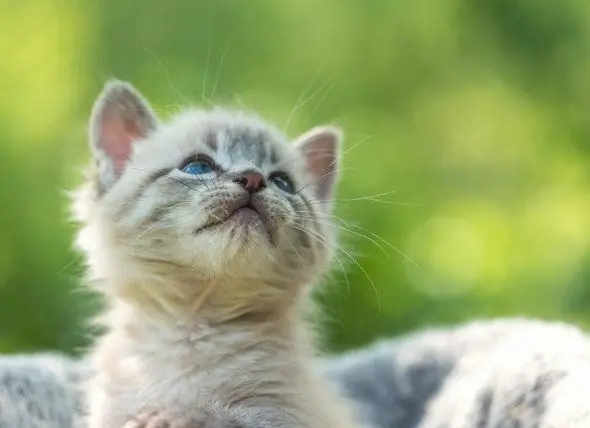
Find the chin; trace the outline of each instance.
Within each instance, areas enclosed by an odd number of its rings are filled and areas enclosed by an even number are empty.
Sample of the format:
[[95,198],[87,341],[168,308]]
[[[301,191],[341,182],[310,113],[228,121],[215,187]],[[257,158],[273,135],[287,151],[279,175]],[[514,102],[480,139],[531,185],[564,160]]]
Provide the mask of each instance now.
[[268,270],[274,259],[276,249],[273,245],[271,233],[262,220],[253,218],[248,221],[238,218],[227,220],[223,223],[199,232],[194,238],[192,253],[196,256],[195,265],[206,274],[216,277],[223,276],[257,276]]

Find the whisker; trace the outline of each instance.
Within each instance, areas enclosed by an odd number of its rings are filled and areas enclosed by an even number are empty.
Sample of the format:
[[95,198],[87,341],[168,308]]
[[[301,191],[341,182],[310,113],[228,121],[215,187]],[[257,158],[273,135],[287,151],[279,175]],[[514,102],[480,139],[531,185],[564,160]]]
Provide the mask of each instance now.
[[[420,267],[414,260],[397,247],[382,237],[367,229],[357,225],[352,224],[333,214],[321,213],[320,218],[316,221],[321,224],[334,227],[357,236],[361,236],[374,244],[389,258],[389,254],[384,249],[384,248],[372,239],[358,232],[337,225],[330,221],[330,217],[339,221],[349,228],[355,228],[370,235],[385,245],[389,247],[408,262],[418,268]],[[308,210],[296,210],[295,213],[302,215],[308,215],[313,214],[317,216],[320,214],[314,213]]]
[[215,75],[214,82],[211,95],[211,98],[215,97],[217,86],[221,68],[225,59],[226,54],[229,46],[229,41],[224,48],[220,60],[216,69],[216,73]]
[[414,266],[418,268],[420,267],[416,262],[396,246],[392,244],[383,238],[367,229],[361,227],[356,225],[352,225],[350,226],[364,231],[370,234],[383,243],[391,248],[398,254],[401,256],[408,262]]
[[305,262],[301,255],[295,246],[289,238],[289,237],[285,230],[283,229],[279,229],[279,230],[281,233],[287,240],[289,244],[293,249],[299,258],[301,262]]
[[248,109],[246,103],[239,95],[235,94],[232,96],[232,98],[237,105],[243,109]]
[[58,276],[62,274],[64,272],[71,266],[75,263],[77,262],[83,257],[82,254],[79,254],[74,257],[61,268],[57,271],[55,275]]
[[[308,228],[301,224],[294,223],[292,226],[296,229],[304,233],[313,238],[321,245],[327,250],[330,248],[327,245],[325,237],[324,237],[312,229]],[[350,291],[350,281],[344,265],[340,259],[339,259],[337,254],[334,254],[335,259],[338,264],[343,275],[346,281],[346,285],[347,293],[351,292]]]
[[398,191],[392,191],[390,192],[386,192],[379,194],[361,197],[345,198],[339,198],[323,200],[318,199],[309,201],[310,205],[320,205],[330,203],[354,202],[357,201],[367,201],[378,202],[391,205],[400,206],[407,206],[422,207],[422,205],[420,204],[401,202],[390,201],[379,199],[381,196],[389,194],[394,194]]
[[143,231],[138,234],[135,238],[136,241],[139,241],[145,234],[156,226],[156,223],[151,223],[153,224],[148,225]]
[[[379,310],[381,310],[381,304],[377,289],[373,281],[366,270],[362,266],[353,256],[341,247],[335,244],[336,249],[346,255],[364,274],[371,285],[377,299]],[[318,233],[305,226],[299,225],[306,229],[308,233]]]
[[297,106],[296,107],[295,111],[299,110],[300,109],[313,99],[322,91],[329,85],[333,83],[334,78],[336,77],[337,73],[335,72],[327,79],[325,83],[320,86],[320,88],[319,88],[306,98],[300,101],[299,105]]
[[325,222],[318,220],[316,220],[318,223],[330,226],[335,228],[352,234],[363,238],[367,240],[372,243],[383,252],[384,255],[390,259],[390,255],[387,252],[378,242],[371,238],[359,232],[353,231],[345,227],[339,226],[333,223],[329,222]]
[[206,95],[207,81],[209,69],[211,52],[212,44],[211,45],[211,40],[209,37],[209,41],[207,54],[205,68],[203,79],[201,96],[201,100],[205,101]]
[[365,135],[350,147],[344,151],[341,155],[341,159],[343,159],[348,155],[361,144],[372,138],[372,135]]
[[317,77],[323,68],[316,72],[314,76],[297,99],[292,109],[289,114],[283,127],[283,130],[286,131],[293,117],[299,108],[302,100],[313,85]]
[[379,312],[381,309],[381,303],[379,295],[376,287],[373,280],[372,279],[369,275],[368,273],[358,261],[349,253],[341,247],[336,245],[336,249],[340,251],[346,255],[363,273],[369,282],[374,292],[377,299],[378,306]]
[[[365,135],[356,143],[340,155],[339,159],[342,163],[346,158],[356,147],[364,142],[368,139],[372,137],[371,135]],[[295,153],[294,155],[286,157],[282,161],[278,162],[273,166],[277,167],[281,167],[284,165],[288,165],[294,161],[292,160],[298,159],[300,155]],[[320,152],[325,157],[333,157],[333,154],[329,153],[326,153],[325,149],[311,149],[307,152],[312,153]],[[334,161],[329,164],[332,166],[339,160],[334,158]]]
[[[347,223],[343,220],[337,217],[335,217],[346,224],[347,226],[355,228],[371,235],[377,240],[381,242],[389,247],[399,255],[403,257],[407,262],[418,268],[420,267],[415,261],[396,246],[389,242],[382,237],[367,229],[357,225]],[[349,230],[347,231],[351,233],[356,234],[354,231]]]
[[319,100],[317,104],[314,109],[310,112],[309,117],[309,118],[306,122],[306,126],[308,126],[313,116],[320,107],[330,93],[334,88],[336,86],[336,82],[332,82],[332,83],[327,89]]
[[[177,96],[182,93],[178,91],[173,84],[169,74],[167,70],[162,61],[156,53],[148,47],[144,45],[143,48],[150,53],[159,64],[161,70],[164,74],[173,96],[174,102],[178,105],[175,107],[179,108]],[[183,100],[186,102],[189,100],[185,99]]]
[[339,173],[340,172],[347,170],[352,169],[351,167],[341,167],[343,168],[338,168],[329,172],[321,176],[321,177],[316,180],[312,180],[305,184],[302,188],[295,192],[295,194],[299,194],[303,191],[309,186],[315,183],[319,182],[325,178]]

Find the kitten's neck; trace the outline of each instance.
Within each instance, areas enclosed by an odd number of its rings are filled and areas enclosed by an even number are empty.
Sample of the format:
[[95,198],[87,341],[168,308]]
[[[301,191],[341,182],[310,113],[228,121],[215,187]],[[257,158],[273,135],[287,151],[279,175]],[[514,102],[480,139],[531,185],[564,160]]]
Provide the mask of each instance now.
[[256,278],[203,278],[184,269],[173,268],[168,271],[152,271],[146,266],[137,277],[130,278],[126,272],[112,272],[101,286],[101,290],[110,290],[107,296],[116,308],[130,307],[147,323],[157,323],[161,325],[205,323],[209,325],[218,325],[236,322],[253,324],[266,322],[285,323],[285,319],[295,323],[307,302],[306,287],[287,278],[276,278],[272,280]]
[[[127,287],[121,286],[117,290],[133,290],[133,294],[123,293],[112,299],[111,309],[107,313],[104,321],[111,333],[120,336],[128,336],[130,344],[134,341],[141,344],[142,350],[151,343],[151,348],[163,348],[177,344],[198,347],[203,343],[225,337],[232,337],[231,340],[249,342],[265,339],[275,343],[280,343],[282,347],[308,348],[311,336],[306,333],[308,329],[303,317],[304,298],[283,286],[271,287],[267,284],[235,283],[230,284],[220,281],[211,282],[190,287],[186,284],[131,284]],[[230,349],[234,344],[227,344]]]
[[[180,372],[190,376],[195,375],[200,376],[213,370],[221,370],[227,362],[257,360],[281,368],[280,372],[292,370],[305,370],[313,356],[313,343],[311,331],[303,320],[290,314],[280,318],[268,319],[237,319],[224,323],[212,325],[201,319],[197,318],[187,322],[170,322],[152,318],[136,308],[126,304],[119,304],[114,306],[109,314],[111,328],[103,339],[101,348],[111,349],[104,356],[112,361],[141,361],[141,370],[154,375],[168,372],[170,376],[180,376]],[[247,364],[242,368],[247,371],[256,369]]]

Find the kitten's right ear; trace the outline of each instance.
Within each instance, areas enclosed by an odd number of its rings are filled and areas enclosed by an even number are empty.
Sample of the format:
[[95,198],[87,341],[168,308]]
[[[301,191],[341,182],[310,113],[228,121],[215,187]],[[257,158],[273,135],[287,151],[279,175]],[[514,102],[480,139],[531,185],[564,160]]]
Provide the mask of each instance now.
[[112,80],[107,83],[95,102],[90,119],[90,143],[100,171],[101,186],[108,187],[114,183],[122,173],[131,154],[134,143],[146,137],[158,127],[158,120],[147,101],[131,84],[117,80]]

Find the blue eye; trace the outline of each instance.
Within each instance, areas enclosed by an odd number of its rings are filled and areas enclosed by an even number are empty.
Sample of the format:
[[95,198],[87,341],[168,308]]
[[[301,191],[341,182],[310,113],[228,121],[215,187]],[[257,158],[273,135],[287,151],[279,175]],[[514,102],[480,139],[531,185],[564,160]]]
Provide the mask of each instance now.
[[205,159],[199,158],[185,163],[181,170],[182,171],[188,174],[195,175],[200,175],[210,173],[214,171],[214,166],[212,161]]
[[295,187],[292,181],[286,173],[280,172],[271,174],[269,179],[280,189],[285,192],[291,194],[295,193]]

